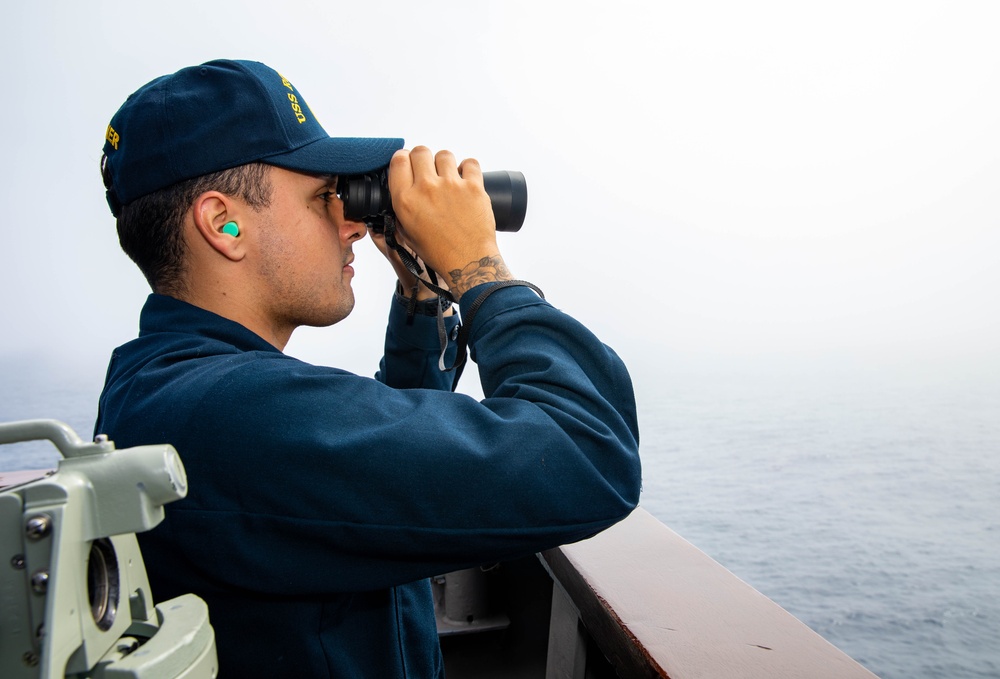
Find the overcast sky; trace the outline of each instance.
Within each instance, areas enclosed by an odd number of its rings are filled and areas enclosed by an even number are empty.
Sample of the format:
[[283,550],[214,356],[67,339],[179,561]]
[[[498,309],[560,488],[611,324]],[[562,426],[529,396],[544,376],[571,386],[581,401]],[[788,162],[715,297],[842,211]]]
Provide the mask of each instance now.
[[[120,249],[97,170],[107,122],[128,94],[159,75],[218,57],[264,60],[296,84],[331,136],[392,136],[478,158],[485,169],[521,169],[529,187],[529,214],[521,233],[501,235],[501,247],[514,274],[537,283],[554,304],[578,316],[623,354],[640,382],[699,365],[759,365],[792,359],[807,365],[852,358],[888,358],[909,365],[997,365],[1000,228],[1000,4],[993,2],[552,2],[228,2],[177,0],[163,3],[50,1],[7,3],[0,32],[0,71],[4,84],[0,123],[8,155],[2,169],[0,358],[26,360],[78,359],[102,367],[111,349],[135,335],[137,313],[149,289]],[[357,246],[356,313],[333,329],[297,331],[287,350],[309,360],[371,374],[377,365],[392,277],[368,241]]]

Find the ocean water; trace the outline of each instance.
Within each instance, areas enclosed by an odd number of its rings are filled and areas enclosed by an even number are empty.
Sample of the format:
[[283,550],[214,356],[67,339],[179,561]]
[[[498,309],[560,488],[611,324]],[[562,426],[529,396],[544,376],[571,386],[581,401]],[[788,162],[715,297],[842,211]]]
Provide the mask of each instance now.
[[[820,372],[665,371],[655,377],[636,370],[644,471],[643,506],[666,524],[884,679],[1000,677],[1000,375],[966,374],[944,378],[868,367]],[[0,359],[0,422],[49,416],[63,421],[89,439],[104,368],[100,361],[70,371],[28,360]],[[0,470],[54,466],[59,455],[46,443],[0,446]]]
[[995,374],[939,377],[871,368],[804,375],[689,376],[666,384],[639,401],[645,467],[644,506],[666,524],[884,679],[1000,677],[1000,381]]

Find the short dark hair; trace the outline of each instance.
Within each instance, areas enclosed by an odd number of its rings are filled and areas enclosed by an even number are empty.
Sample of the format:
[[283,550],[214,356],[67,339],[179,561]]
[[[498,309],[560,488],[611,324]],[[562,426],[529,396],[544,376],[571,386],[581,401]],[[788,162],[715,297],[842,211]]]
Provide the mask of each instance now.
[[[185,270],[183,228],[184,217],[195,199],[204,192],[213,190],[239,198],[256,211],[269,207],[272,191],[269,173],[270,165],[254,162],[183,181],[138,198],[122,207],[117,219],[117,230],[121,248],[138,266],[154,292],[167,294],[183,292],[184,286],[183,274]],[[111,181],[104,157],[101,164],[102,174],[106,188],[110,188]]]

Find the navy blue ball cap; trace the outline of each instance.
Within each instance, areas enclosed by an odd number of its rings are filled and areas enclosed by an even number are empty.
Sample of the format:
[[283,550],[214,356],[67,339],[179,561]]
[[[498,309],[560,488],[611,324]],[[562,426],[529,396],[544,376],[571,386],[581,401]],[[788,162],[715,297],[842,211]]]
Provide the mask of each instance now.
[[309,174],[356,174],[386,167],[396,151],[404,146],[401,138],[329,137],[299,92],[284,76],[260,62],[239,60],[217,60],[189,67],[151,81],[131,95],[113,117],[106,131],[104,173],[109,180],[108,201],[114,215],[135,199],[182,181],[252,162],[261,162]]

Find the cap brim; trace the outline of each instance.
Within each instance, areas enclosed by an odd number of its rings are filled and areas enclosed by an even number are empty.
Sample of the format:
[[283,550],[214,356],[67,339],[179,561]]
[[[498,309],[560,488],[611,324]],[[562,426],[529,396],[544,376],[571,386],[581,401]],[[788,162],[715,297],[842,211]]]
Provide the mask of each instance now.
[[319,174],[335,174],[340,175],[365,173],[387,166],[395,152],[403,147],[405,141],[400,138],[342,138],[327,137],[305,145],[292,151],[261,158],[261,162],[300,172]]

